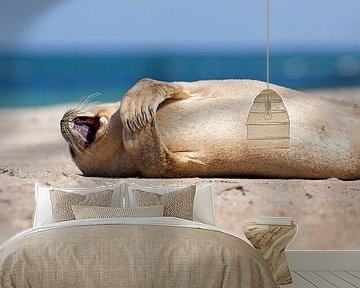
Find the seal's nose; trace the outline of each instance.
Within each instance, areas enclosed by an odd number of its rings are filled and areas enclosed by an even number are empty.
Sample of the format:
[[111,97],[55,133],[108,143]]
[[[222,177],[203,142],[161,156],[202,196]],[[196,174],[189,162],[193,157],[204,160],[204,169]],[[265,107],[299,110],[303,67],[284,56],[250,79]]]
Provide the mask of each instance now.
[[70,123],[71,123],[76,115],[76,114],[75,110],[67,110],[69,111],[65,112],[61,120],[60,121],[60,130],[63,136],[66,140],[68,140],[66,136],[67,136],[67,132],[69,124]]

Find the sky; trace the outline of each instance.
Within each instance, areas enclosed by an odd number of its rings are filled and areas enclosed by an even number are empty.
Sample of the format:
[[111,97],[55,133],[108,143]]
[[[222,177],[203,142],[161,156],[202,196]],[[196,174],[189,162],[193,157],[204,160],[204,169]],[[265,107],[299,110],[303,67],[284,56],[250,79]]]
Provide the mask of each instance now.
[[[0,0],[0,51],[60,52],[107,51],[175,51],[210,50],[250,50],[263,49],[265,42],[266,0],[191,0],[106,0],[45,0]],[[340,49],[360,50],[360,0],[271,0],[271,47],[275,50],[311,50],[315,49],[326,50]]]

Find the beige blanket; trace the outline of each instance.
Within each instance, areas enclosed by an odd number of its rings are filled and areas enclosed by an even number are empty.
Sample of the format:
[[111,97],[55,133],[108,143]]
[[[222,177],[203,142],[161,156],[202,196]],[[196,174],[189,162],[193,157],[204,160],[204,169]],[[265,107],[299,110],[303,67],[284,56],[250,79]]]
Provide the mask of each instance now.
[[60,287],[92,287],[96,288],[107,287],[157,287],[179,287],[184,288],[195,287],[256,288],[276,286],[268,266],[260,254],[253,248],[239,238],[218,231],[186,227],[142,224],[107,224],[95,225],[88,221],[87,225],[55,225],[57,229],[39,229],[15,238],[0,247],[0,288],[17,287],[55,288]]

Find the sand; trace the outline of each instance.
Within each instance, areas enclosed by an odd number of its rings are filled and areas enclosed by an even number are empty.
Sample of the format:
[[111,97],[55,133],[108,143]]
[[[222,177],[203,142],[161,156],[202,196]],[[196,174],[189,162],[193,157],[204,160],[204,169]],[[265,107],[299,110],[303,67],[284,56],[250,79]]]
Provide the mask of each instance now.
[[[263,215],[272,216],[294,216],[299,227],[297,235],[288,248],[294,250],[352,250],[360,249],[360,242],[358,238],[360,232],[360,181],[341,181],[337,179],[320,180],[248,179],[239,178],[235,179],[200,178],[184,179],[152,179],[132,178],[127,180],[144,185],[156,185],[202,183],[213,182],[216,186],[216,209],[218,226],[243,238],[242,223]],[[35,180],[45,185],[60,187],[89,187],[116,182],[120,179],[83,177],[71,159],[65,142],[60,135],[59,122],[68,105],[26,109],[0,109],[0,243],[22,230],[31,227],[35,207],[34,190]],[[310,92],[333,98],[346,99],[360,105],[360,88],[314,91]]]

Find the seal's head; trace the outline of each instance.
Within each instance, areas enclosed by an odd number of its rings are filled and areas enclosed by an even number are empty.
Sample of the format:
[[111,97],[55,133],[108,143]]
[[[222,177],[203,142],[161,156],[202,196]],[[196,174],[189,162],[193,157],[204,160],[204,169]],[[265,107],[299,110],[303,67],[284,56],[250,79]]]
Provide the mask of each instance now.
[[86,176],[101,176],[108,177],[121,175],[125,177],[129,176],[133,176],[137,174],[136,168],[131,160],[124,147],[122,135],[123,127],[120,120],[119,105],[110,104],[97,106],[87,111],[80,111],[75,109],[71,109],[66,112],[60,122],[61,132],[64,138],[69,144],[71,156],[78,167]]

